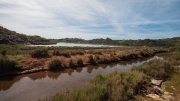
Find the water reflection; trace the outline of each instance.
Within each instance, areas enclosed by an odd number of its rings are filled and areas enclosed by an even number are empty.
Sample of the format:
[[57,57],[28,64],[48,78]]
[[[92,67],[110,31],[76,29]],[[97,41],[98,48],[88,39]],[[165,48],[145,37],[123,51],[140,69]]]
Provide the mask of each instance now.
[[[25,75],[13,76],[6,77],[0,78],[0,100],[7,100],[8,98],[12,98],[14,101],[13,97],[17,97],[17,101],[20,100],[25,99],[32,100],[31,97],[36,98],[40,97],[44,98],[53,94],[53,95],[60,91],[64,92],[67,88],[75,88],[80,87],[85,84],[91,79],[99,72],[100,73],[109,73],[118,70],[125,70],[129,69],[133,66],[136,66],[142,64],[142,63],[151,60],[149,59],[154,59],[159,57],[152,57],[150,58],[140,58],[135,60],[127,61],[122,61],[115,63],[106,64],[102,64],[94,66],[95,65],[89,65],[85,67],[70,68],[66,68],[66,69],[54,72],[51,72],[47,71],[30,74]],[[19,98],[18,100],[17,95],[27,93],[28,91],[29,95],[23,96],[24,97],[18,96]],[[41,94],[44,92],[46,92],[46,94]],[[36,94],[32,93],[35,92],[36,92]],[[37,100],[38,99],[33,99],[33,100]]]
[[[68,68],[62,71],[50,72],[47,71],[43,72],[34,73],[25,75],[17,76],[11,76],[0,78],[0,91],[3,90],[8,90],[13,84],[17,82],[22,78],[27,77],[34,81],[36,80],[40,80],[45,78],[47,77],[51,79],[57,79],[62,73],[66,73],[70,76],[71,76],[73,72],[80,73],[81,73],[81,71],[85,68],[86,68],[87,71],[90,75],[94,69],[97,70],[99,68],[106,69],[107,67],[111,68],[116,67],[121,67],[122,71],[124,69],[129,69],[128,66],[129,68],[128,64],[129,65],[131,66],[136,64],[136,65],[140,63],[149,59],[151,58],[140,58],[136,60],[126,61],[122,61],[115,63],[105,64],[93,65],[89,65],[85,67],[81,67],[73,68],[75,69],[69,68]],[[100,72],[103,73],[103,71]]]

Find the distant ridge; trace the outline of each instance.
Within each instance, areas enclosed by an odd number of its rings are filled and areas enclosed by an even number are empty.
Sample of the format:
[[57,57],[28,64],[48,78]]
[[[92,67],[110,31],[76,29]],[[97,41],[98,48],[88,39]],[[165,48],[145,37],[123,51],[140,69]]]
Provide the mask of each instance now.
[[94,39],[90,40],[86,40],[78,38],[69,38],[57,39],[53,39],[57,41],[55,42],[63,42],[76,43],[97,44],[113,45],[129,46],[168,46],[166,47],[177,45],[175,44],[180,43],[180,37],[175,37],[173,38],[157,39],[147,39],[141,40],[143,39],[133,40],[113,40],[109,38],[104,39],[102,38]]
[[12,31],[1,26],[0,27],[0,44],[22,44],[26,45],[31,44],[40,44],[44,45],[49,44],[54,44],[58,42],[78,43],[87,44],[97,44],[112,45],[129,46],[163,46],[168,47],[173,46],[180,43],[180,37],[169,38],[161,39],[149,39],[127,40],[113,40],[109,38],[104,39],[102,38],[93,39],[89,40],[85,40],[80,38],[71,38],[53,39],[47,39],[36,35],[32,36],[29,36],[24,34],[20,34],[14,31]]
[[29,36],[24,34],[20,34],[14,31],[12,31],[1,26],[0,27],[0,44],[49,44],[51,43],[50,40],[44,38],[36,35],[34,36]]

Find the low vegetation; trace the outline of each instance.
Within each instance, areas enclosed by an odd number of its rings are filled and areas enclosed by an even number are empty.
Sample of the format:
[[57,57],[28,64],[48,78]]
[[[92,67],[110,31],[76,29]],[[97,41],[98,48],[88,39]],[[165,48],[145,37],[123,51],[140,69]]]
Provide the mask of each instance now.
[[140,71],[149,76],[156,79],[164,79],[168,78],[170,74],[174,71],[175,68],[172,66],[171,65],[169,62],[170,61],[160,60],[153,60],[141,66],[135,67],[132,68],[132,70]]
[[60,60],[56,59],[52,60],[49,64],[49,66],[48,66],[50,70],[61,69],[62,65],[62,62]]
[[88,85],[82,88],[75,90],[67,90],[67,92],[63,94],[58,94],[53,97],[49,99],[46,100],[51,101],[85,101],[92,101],[96,100],[101,101],[120,101],[137,100],[139,96],[143,96],[147,94],[152,91],[147,90],[150,86],[151,88],[151,78],[167,80],[172,74],[173,73],[179,69],[180,69],[180,60],[179,56],[180,53],[174,53],[169,56],[164,58],[165,59],[154,60],[147,62],[142,65],[137,67],[133,67],[132,69],[128,71],[118,72],[117,71],[110,74],[97,74],[95,78],[93,80],[92,79]]
[[0,73],[5,72],[12,70],[17,70],[18,68],[17,62],[13,60],[6,58],[0,58]]
[[48,51],[47,49],[40,49],[36,50],[35,49],[32,53],[31,51],[31,57],[36,58],[44,58],[49,56]]
[[164,85],[164,89],[169,92],[173,93],[175,98],[174,97],[174,101],[178,101],[180,98],[179,93],[180,95],[180,79],[179,81],[180,74],[180,70],[176,70],[178,71],[174,71],[170,76],[170,78]]
[[0,44],[14,44],[12,45],[17,44],[52,44],[56,43],[47,39],[36,35],[32,36],[29,36],[24,34],[20,34],[14,31],[12,31],[1,26],[0,27]]
[[69,67],[75,67],[76,66],[73,60],[71,58],[69,61]]
[[78,59],[77,62],[78,67],[79,66],[83,66],[83,60],[82,59]]
[[168,50],[168,49],[159,48],[155,47],[115,47],[111,48],[103,47],[45,47],[39,46],[35,47],[31,46],[13,45],[1,45],[0,51],[2,55],[0,55],[2,58],[6,58],[14,61],[17,63],[17,67],[21,67],[23,70],[26,69],[40,68],[49,69],[49,65],[54,58],[56,58],[61,61],[61,69],[64,69],[68,67],[75,67],[87,65],[91,65],[106,64],[123,60],[128,60],[143,57],[152,56],[157,53],[160,52],[164,52]]

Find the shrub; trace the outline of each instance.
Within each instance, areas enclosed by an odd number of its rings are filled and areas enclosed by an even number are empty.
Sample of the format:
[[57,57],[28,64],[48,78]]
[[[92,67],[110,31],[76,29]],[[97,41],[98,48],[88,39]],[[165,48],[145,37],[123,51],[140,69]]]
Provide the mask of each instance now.
[[79,50],[75,52],[77,53],[75,54],[84,55],[84,51],[83,50]]
[[47,49],[39,49],[37,50],[36,50],[31,53],[31,57],[36,58],[42,58],[40,57],[44,58],[42,57],[48,57],[49,56],[48,51]]
[[17,66],[17,62],[13,61],[15,60],[5,59],[7,58],[4,59],[0,58],[0,72],[3,72],[7,70],[13,70],[18,69]]
[[68,91],[63,95],[59,94],[53,97],[52,100],[55,101],[59,99],[60,99],[63,101],[104,101],[124,101],[135,100],[134,96],[138,95],[136,94],[141,94],[141,91],[147,88],[143,88],[150,84],[150,79],[148,78],[144,78],[146,75],[141,72],[137,71],[128,71],[124,72],[114,72],[110,74],[107,75],[103,74],[97,74],[95,78],[86,86],[82,88],[75,90]]
[[65,57],[70,57],[71,56],[69,52],[62,52],[59,54]]
[[102,52],[101,51],[97,51],[97,50],[92,53],[95,54],[102,55]]
[[101,60],[100,59],[99,55],[95,55],[95,59],[97,60]]
[[7,54],[6,50],[2,50],[1,53],[2,56],[6,56],[6,52]]
[[147,74],[147,75],[156,79],[166,79],[171,73],[175,68],[171,65],[165,60],[153,60],[151,61],[150,61],[146,63],[145,63],[142,65],[138,67],[133,67],[132,70],[136,70],[141,71],[145,74]]
[[53,53],[54,56],[59,56],[60,54],[61,53],[57,50],[54,50]]
[[74,67],[75,65],[75,64],[71,58],[69,62],[69,67]]
[[111,62],[106,58],[100,58],[97,62],[101,64],[102,63],[106,63],[104,64]]
[[94,64],[96,64],[96,62],[91,54],[89,57],[89,63]]
[[49,64],[49,69],[52,70],[56,69],[60,69],[61,66],[62,68],[62,62],[60,60],[56,59],[52,60]]
[[78,59],[77,61],[77,65],[80,66],[84,65],[83,64],[83,63],[82,59]]

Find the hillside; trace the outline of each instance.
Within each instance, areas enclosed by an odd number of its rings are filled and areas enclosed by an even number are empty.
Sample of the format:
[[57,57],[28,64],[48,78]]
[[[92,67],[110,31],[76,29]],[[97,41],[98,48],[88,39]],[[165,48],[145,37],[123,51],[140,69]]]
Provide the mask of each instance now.
[[55,40],[58,42],[62,42],[77,43],[82,43],[95,44],[99,44],[114,45],[129,46],[159,46],[168,47],[176,45],[178,43],[180,43],[180,37],[174,37],[174,38],[158,39],[154,40],[156,39],[148,39],[140,40],[142,39],[136,40],[113,40],[109,38],[104,39],[102,38],[97,39],[87,40],[76,38],[67,38]]
[[36,35],[32,36],[29,36],[24,34],[20,34],[14,31],[12,31],[8,29],[4,28],[1,25],[0,27],[0,44],[54,44],[58,42],[65,42],[74,43],[91,44],[97,44],[112,45],[129,46],[157,46],[170,47],[176,45],[178,43],[180,43],[180,37],[169,38],[163,39],[148,39],[140,40],[142,39],[136,40],[113,40],[109,38],[103,39],[104,38],[100,38],[88,40],[77,38],[71,38],[53,39],[47,39]]
[[139,40],[141,39],[137,40],[119,40],[117,44],[119,45],[128,46],[169,46],[167,47],[172,46],[173,46],[178,43],[180,42],[180,37],[175,37],[173,38],[159,39],[154,40],[156,39],[149,39]]
[[44,38],[36,35],[34,36],[28,36],[24,34],[20,34],[14,31],[12,31],[1,26],[0,27],[0,44],[50,44],[53,42],[50,42],[50,40]]

